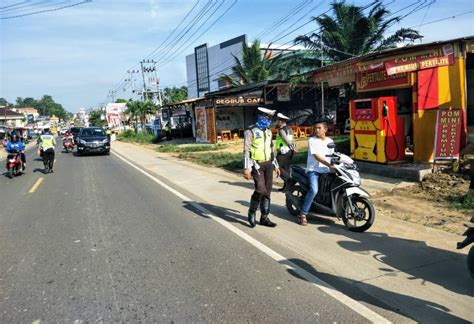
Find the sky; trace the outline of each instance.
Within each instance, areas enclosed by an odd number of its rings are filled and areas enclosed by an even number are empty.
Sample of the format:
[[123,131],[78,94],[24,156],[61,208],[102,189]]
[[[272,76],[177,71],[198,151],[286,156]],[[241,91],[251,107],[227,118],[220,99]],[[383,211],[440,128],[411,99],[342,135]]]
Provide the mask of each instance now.
[[[127,99],[133,97],[130,91],[121,85],[127,76],[127,70],[138,68],[140,60],[148,57],[157,60],[161,85],[185,85],[186,79],[185,56],[194,52],[194,47],[206,43],[211,46],[243,34],[251,41],[257,38],[263,43],[288,44],[297,36],[317,29],[316,23],[311,22],[293,32],[289,32],[328,10],[331,2],[327,0],[95,0],[64,9],[20,17],[5,19],[23,14],[62,7],[78,3],[83,0],[28,0],[1,0],[0,5],[0,46],[0,96],[14,103],[17,97],[33,97],[37,99],[46,94],[50,95],[68,111],[77,113],[80,108],[92,109],[109,100],[108,92],[117,88],[116,97]],[[402,27],[412,27],[422,34],[424,43],[474,35],[474,0],[383,0],[389,10],[405,17],[392,31]],[[189,25],[189,31],[179,42],[174,36],[188,24],[209,1],[213,6],[199,23]],[[346,0],[347,4],[366,5],[370,0]],[[172,32],[194,6],[191,13],[173,35]],[[413,14],[414,9],[418,3],[427,5]],[[191,37],[207,16],[211,18]],[[170,46],[161,46],[168,36],[168,41],[174,40]],[[437,22],[431,22],[453,16],[457,17]],[[214,21],[217,21],[207,32],[203,33]]]

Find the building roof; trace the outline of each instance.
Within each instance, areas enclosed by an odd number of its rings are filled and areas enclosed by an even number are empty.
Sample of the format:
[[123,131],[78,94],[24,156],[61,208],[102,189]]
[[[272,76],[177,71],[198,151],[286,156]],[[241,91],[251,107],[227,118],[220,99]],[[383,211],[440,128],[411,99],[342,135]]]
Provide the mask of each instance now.
[[8,117],[19,118],[24,118],[23,114],[16,112],[10,109],[2,108],[0,108],[0,119],[5,119],[5,114],[7,118]]
[[37,113],[37,109],[32,107],[25,107],[21,108],[13,108],[17,111],[22,112],[26,112]]
[[417,51],[437,45],[441,45],[450,43],[474,41],[474,36],[468,36],[459,38],[441,41],[436,41],[429,43],[419,44],[387,49],[381,50],[374,52],[357,56],[341,61],[330,64],[307,72],[305,75],[310,75],[315,72],[319,72],[335,68],[335,67],[344,65],[349,64],[354,61],[357,62],[368,61],[380,58],[391,56],[402,53],[409,52]]

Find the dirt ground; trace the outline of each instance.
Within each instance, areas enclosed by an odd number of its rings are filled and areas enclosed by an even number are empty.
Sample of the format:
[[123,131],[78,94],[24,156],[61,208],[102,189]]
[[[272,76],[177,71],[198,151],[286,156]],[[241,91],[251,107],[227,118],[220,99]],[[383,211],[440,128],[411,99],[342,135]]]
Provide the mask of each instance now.
[[[433,174],[428,177],[422,182],[409,187],[399,188],[390,193],[380,194],[372,198],[376,208],[377,214],[388,216],[420,224],[453,233],[460,234],[464,233],[464,228],[463,224],[467,222],[474,213],[474,209],[465,209],[455,208],[455,203],[452,201],[458,200],[468,191],[469,185],[469,178],[466,171],[464,175],[458,174],[439,173]],[[241,153],[243,149],[243,140],[225,143],[225,147],[218,152]],[[304,151],[307,147],[307,139],[297,139],[297,148]],[[156,149],[157,145],[144,145],[152,149]],[[166,153],[176,157],[179,156],[179,153]],[[210,152],[195,152],[198,154],[205,154]]]

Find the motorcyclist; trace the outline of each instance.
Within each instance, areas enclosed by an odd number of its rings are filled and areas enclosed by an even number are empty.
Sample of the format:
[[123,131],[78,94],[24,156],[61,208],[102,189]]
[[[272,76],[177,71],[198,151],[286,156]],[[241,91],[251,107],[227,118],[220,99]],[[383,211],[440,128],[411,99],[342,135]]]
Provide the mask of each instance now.
[[54,172],[52,171],[55,155],[54,148],[56,144],[54,137],[50,132],[49,128],[45,128],[42,135],[40,136],[39,141],[39,149],[43,151],[43,162],[45,166],[49,163],[50,167],[50,173]]
[[71,134],[70,130],[68,130],[64,133],[63,138],[63,142],[69,140],[71,140],[74,144],[74,137],[72,133]]
[[20,153],[20,155],[22,163],[22,169],[24,170],[26,167],[26,157],[24,153],[25,147],[24,143],[19,138],[18,134],[14,133],[11,135],[11,139],[7,142],[6,147],[6,151],[9,153]]

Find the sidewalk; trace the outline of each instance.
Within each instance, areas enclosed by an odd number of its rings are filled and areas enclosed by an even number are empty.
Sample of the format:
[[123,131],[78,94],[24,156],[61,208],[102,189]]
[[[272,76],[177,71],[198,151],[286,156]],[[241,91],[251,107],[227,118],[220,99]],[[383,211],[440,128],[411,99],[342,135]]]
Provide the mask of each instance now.
[[[474,282],[467,274],[465,254],[455,250],[456,242],[460,240],[459,236],[393,218],[377,216],[374,226],[367,233],[353,233],[346,230],[341,222],[334,219],[313,217],[309,219],[310,224],[306,227],[299,226],[286,210],[284,196],[275,190],[272,194],[272,219],[279,224],[275,230],[258,226],[254,229],[249,229],[246,222],[249,197],[253,189],[253,182],[245,180],[238,175],[224,170],[204,167],[145,148],[122,142],[113,142],[112,151],[119,154],[135,164],[163,178],[178,190],[192,193],[204,207],[232,222],[239,228],[272,246],[279,246],[303,264],[317,271],[319,276],[353,298],[381,311],[396,310],[405,316],[401,321],[443,322],[473,321],[472,305],[474,305]],[[364,182],[364,188],[372,193],[407,184],[381,177],[372,177]]]

